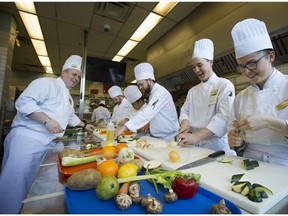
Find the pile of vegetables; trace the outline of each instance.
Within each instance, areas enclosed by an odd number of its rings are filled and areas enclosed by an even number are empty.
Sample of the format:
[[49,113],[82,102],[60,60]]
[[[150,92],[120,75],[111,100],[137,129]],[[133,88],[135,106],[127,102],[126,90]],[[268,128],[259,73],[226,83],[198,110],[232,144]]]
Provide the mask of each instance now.
[[250,184],[252,183],[250,182],[245,180],[245,174],[236,174],[231,177],[232,188],[232,192],[233,191],[249,198],[248,199],[254,202],[262,202],[263,199],[267,198],[272,195],[273,195],[273,192],[268,188],[264,186],[257,183]]

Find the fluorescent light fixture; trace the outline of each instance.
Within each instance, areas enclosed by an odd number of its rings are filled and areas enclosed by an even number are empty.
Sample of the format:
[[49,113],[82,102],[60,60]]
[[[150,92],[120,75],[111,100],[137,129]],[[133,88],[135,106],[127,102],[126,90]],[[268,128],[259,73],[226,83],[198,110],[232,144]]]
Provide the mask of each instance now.
[[33,1],[17,1],[19,2],[15,2],[16,6],[18,10],[27,12],[31,13],[36,14],[36,11]]
[[46,47],[45,42],[42,40],[31,39],[31,40],[36,51],[37,55],[44,56],[48,56],[48,53]]
[[125,56],[140,42],[130,40],[128,40],[125,44],[120,50],[120,51],[116,54],[121,56]]
[[133,83],[133,84],[137,82],[138,81],[134,80],[130,82]]
[[38,56],[39,59],[43,67],[44,66],[51,66],[50,60],[48,56]]
[[46,73],[50,73],[53,74],[53,72],[52,67],[44,67]]
[[154,27],[158,24],[163,17],[157,14],[151,12],[142,23],[134,33],[131,37],[130,39],[133,40],[138,41],[138,42],[142,40]]
[[117,55],[111,60],[114,61],[119,62],[125,57]]
[[162,1],[160,2],[159,2],[153,10],[153,12],[157,13],[163,16],[167,15],[178,3],[178,2]]
[[38,16],[36,15],[31,14],[20,11],[19,12],[19,13],[29,35],[31,39],[35,39],[44,40],[41,29],[40,24],[38,18]]

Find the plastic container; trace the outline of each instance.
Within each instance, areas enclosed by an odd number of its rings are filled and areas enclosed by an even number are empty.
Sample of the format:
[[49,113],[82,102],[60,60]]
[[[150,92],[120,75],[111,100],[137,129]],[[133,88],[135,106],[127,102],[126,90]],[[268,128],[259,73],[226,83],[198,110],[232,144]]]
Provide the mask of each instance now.
[[106,137],[106,142],[110,141],[113,142],[114,142],[114,138],[115,132],[114,124],[111,122],[110,121],[107,125],[106,132],[107,130]]

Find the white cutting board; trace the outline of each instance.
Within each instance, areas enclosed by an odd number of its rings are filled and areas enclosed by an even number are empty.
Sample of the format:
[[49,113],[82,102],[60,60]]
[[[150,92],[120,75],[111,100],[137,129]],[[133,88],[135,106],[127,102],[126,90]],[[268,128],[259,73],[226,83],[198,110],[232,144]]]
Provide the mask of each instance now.
[[[192,172],[201,174],[201,186],[231,201],[243,209],[250,213],[254,213],[258,214],[265,213],[287,195],[288,195],[288,167],[279,166],[262,162],[259,161],[260,166],[252,170],[244,170],[241,165],[241,161],[245,158],[230,156],[229,157],[233,159],[233,164],[227,164],[215,161],[196,167],[185,170],[182,172]],[[162,167],[173,170],[185,164],[202,158],[213,152],[212,150],[194,147],[174,148],[180,154],[181,160],[179,163],[173,163],[168,160],[168,155],[172,148],[166,147],[157,148],[153,147],[154,148],[144,149],[133,148],[134,152],[145,159],[152,160],[157,160],[162,162]],[[257,183],[267,187],[272,190],[274,194],[260,203],[256,203],[251,201],[246,197],[236,193],[231,190],[231,185],[230,181],[232,175],[244,173],[246,174],[246,180],[252,183]],[[217,160],[222,158],[227,156],[220,156]]]

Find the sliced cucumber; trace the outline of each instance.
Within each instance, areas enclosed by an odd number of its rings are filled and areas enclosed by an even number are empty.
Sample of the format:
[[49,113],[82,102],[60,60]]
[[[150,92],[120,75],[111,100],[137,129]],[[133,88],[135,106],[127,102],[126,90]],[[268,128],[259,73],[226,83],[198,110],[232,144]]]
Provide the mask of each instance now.
[[232,185],[232,191],[236,192],[237,193],[241,193],[243,189],[243,186],[246,186],[247,182],[248,181],[244,181],[240,182],[237,182]]
[[233,159],[229,158],[230,157],[226,157],[219,159],[218,162],[223,163],[228,163],[232,164],[233,163]]
[[261,198],[265,198],[263,199],[268,198],[268,196],[266,192],[264,191],[259,191],[259,192],[261,196]]
[[244,196],[247,196],[249,194],[250,190],[251,188],[252,190],[252,186],[250,182],[246,182],[246,184],[242,186],[241,190],[241,194]]
[[246,170],[250,170],[254,169],[254,168],[259,166],[259,164],[257,160],[253,160],[245,159],[241,162],[243,163],[243,168]]
[[258,202],[256,203],[262,202],[262,198],[259,191],[255,190],[256,189],[252,189],[250,191],[249,190],[248,199],[254,202]]
[[259,191],[263,191],[268,195],[273,195],[273,192],[268,188],[262,185],[256,183],[255,182],[252,186],[254,190]]
[[250,161],[254,167],[255,169],[255,167],[259,167],[259,162],[256,160],[252,160]]
[[245,174],[236,174],[232,176],[231,179],[231,183],[234,183],[239,182],[245,180]]

